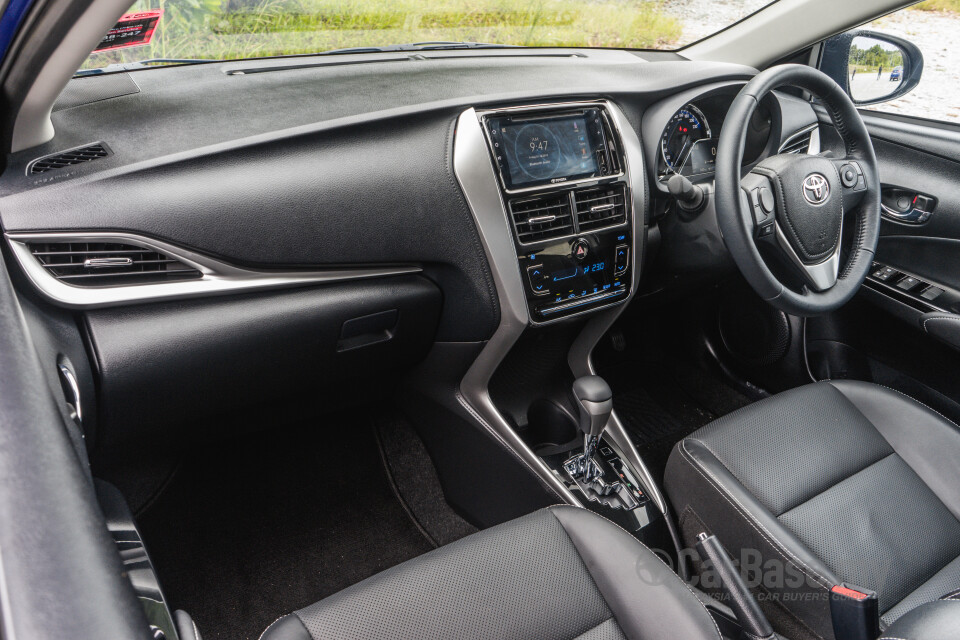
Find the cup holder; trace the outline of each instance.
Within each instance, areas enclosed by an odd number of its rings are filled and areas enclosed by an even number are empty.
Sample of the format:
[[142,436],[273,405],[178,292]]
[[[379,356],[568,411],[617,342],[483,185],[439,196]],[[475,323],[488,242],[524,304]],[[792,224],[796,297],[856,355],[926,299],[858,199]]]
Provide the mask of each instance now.
[[531,404],[527,412],[528,424],[523,433],[524,439],[533,450],[549,446],[553,447],[580,442],[580,433],[575,418],[559,404],[551,400],[543,399],[538,399]]

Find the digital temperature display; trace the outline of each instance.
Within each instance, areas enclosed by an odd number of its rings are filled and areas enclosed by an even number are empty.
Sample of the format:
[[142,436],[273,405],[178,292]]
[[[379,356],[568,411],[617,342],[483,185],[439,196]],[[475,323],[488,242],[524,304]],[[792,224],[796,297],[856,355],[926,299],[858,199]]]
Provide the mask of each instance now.
[[547,117],[530,117],[522,118],[506,116],[491,117],[487,122],[488,134],[506,189],[514,189],[549,184],[559,184],[571,180],[605,175],[607,169],[601,116],[598,109],[589,109],[583,112]]

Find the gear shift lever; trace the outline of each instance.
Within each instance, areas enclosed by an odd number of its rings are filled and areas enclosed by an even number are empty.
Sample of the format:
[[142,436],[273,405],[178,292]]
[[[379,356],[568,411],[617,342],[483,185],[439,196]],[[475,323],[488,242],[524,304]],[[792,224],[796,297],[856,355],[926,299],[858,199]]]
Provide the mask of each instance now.
[[601,435],[606,427],[613,408],[612,397],[612,391],[606,381],[598,376],[592,375],[579,378],[573,383],[573,393],[577,402],[579,413],[579,427],[584,434],[584,452],[582,458],[581,466],[584,481],[591,482],[600,476],[601,472],[599,467],[593,459]]

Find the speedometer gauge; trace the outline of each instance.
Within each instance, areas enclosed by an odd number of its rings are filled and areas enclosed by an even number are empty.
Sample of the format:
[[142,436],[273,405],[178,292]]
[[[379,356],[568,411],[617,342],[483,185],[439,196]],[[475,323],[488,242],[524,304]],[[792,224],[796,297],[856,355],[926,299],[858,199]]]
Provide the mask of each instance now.
[[712,138],[709,124],[701,111],[692,104],[688,104],[673,115],[662,136],[661,143],[662,156],[669,173],[681,173],[684,166],[690,156],[691,151],[698,141]]

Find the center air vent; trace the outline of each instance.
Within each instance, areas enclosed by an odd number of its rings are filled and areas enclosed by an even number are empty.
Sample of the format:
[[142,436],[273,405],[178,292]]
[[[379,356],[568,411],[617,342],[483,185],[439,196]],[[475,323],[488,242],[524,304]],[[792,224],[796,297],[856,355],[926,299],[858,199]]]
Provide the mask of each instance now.
[[512,218],[519,242],[525,244],[563,237],[574,233],[570,201],[568,193],[537,196],[530,198],[512,200],[509,204]]
[[82,163],[108,156],[110,152],[104,143],[96,143],[42,157],[31,162],[27,170],[28,175],[34,175],[44,173],[48,171]]
[[177,280],[201,278],[202,274],[198,270],[155,250],[125,243],[85,242],[30,242],[29,247],[32,254],[49,273],[65,283],[77,286],[107,286],[147,284]]
[[582,233],[625,223],[627,214],[625,190],[623,184],[578,189],[574,193],[578,230]]

